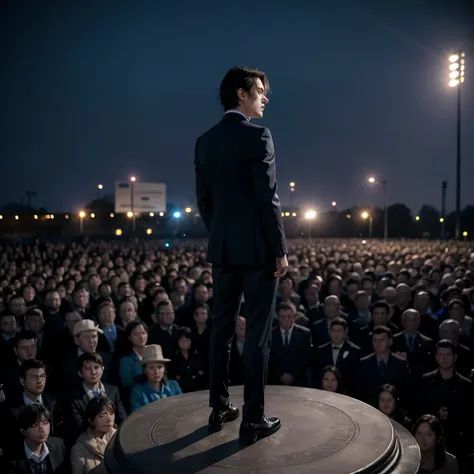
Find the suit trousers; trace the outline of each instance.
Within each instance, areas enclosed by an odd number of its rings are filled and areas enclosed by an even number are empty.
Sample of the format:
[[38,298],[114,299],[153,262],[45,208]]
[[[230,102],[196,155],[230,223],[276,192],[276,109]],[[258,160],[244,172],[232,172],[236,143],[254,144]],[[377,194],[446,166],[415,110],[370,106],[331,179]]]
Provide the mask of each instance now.
[[273,265],[261,266],[229,266],[213,267],[213,301],[212,328],[210,344],[210,406],[217,409],[226,406],[229,402],[229,372],[230,350],[235,331],[235,323],[239,312],[243,293],[245,300],[245,311],[246,327],[245,340],[242,357],[244,374],[244,394],[243,421],[256,422],[261,420],[264,414],[264,394],[267,378],[273,318],[275,311],[276,292],[278,285],[278,279],[274,277],[274,269]]

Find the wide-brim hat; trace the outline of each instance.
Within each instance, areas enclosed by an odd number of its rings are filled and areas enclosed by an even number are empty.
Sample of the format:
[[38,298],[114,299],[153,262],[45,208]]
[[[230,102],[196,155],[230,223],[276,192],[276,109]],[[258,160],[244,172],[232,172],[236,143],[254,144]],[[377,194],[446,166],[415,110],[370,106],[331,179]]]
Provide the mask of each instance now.
[[88,319],[84,319],[80,321],[79,321],[74,325],[73,330],[73,335],[74,337],[85,331],[95,331],[103,335],[103,331],[99,328],[100,327],[95,325],[93,320]]
[[161,346],[159,345],[147,345],[144,349],[142,359],[139,364],[143,365],[149,363],[157,362],[162,363],[170,362],[170,359],[164,358]]

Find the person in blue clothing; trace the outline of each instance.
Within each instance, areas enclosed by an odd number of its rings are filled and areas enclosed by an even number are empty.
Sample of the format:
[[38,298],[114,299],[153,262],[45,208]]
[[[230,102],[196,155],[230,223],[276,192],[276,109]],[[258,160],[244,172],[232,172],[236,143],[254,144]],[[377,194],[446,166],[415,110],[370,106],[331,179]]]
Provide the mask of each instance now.
[[166,365],[170,360],[163,357],[162,349],[160,345],[149,345],[144,348],[142,359],[140,363],[143,367],[143,381],[134,385],[131,392],[131,411],[134,412],[139,408],[155,401],[163,399],[168,397],[182,394],[182,391],[177,381],[168,379],[166,375]]
[[143,374],[142,367],[140,364],[148,339],[148,330],[147,326],[144,322],[137,320],[129,322],[126,328],[126,333],[127,339],[130,343],[131,347],[131,351],[129,355],[125,356],[120,359],[119,372],[120,380],[122,387],[129,390],[133,387],[135,380]]

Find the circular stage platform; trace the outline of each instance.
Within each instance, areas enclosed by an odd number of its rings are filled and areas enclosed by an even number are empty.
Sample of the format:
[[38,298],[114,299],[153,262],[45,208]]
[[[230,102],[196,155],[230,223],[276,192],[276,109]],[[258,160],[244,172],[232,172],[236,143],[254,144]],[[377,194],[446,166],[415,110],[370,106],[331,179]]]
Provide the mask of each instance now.
[[[228,474],[297,474],[316,473],[333,474],[370,473],[415,474],[419,466],[420,454],[417,444],[408,431],[373,408],[352,398],[319,390],[291,387],[268,386],[266,390],[266,415],[280,417],[283,425],[278,432],[247,447],[240,444],[238,434],[241,419],[226,424],[221,432],[208,434],[207,424],[210,411],[208,404],[208,391],[196,392],[155,402],[137,411],[125,421],[106,450],[105,466],[110,474],[134,473],[139,474],[181,474],[185,473]],[[243,387],[232,387],[231,401],[240,408],[243,403]]]

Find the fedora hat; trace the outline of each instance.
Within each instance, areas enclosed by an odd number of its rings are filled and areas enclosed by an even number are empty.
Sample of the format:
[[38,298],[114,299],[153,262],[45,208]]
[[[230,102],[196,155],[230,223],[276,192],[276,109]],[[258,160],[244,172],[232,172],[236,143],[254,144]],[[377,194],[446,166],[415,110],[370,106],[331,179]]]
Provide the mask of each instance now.
[[163,363],[171,361],[163,357],[162,349],[160,345],[147,345],[144,349],[142,359],[139,363],[143,365],[148,363],[157,362]]
[[73,330],[73,335],[74,337],[85,331],[96,331],[101,334],[103,334],[103,332],[99,327],[95,325],[93,321],[89,319],[84,319],[80,321],[79,321],[74,325]]

